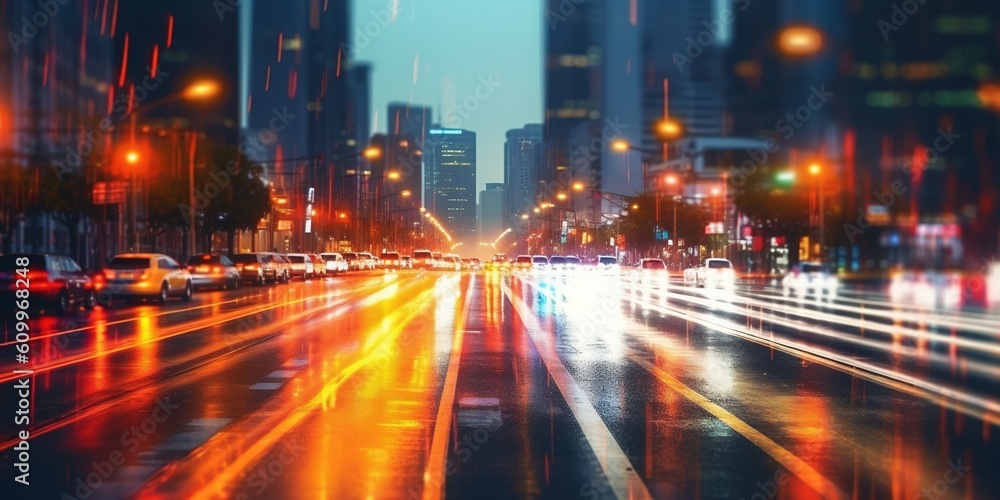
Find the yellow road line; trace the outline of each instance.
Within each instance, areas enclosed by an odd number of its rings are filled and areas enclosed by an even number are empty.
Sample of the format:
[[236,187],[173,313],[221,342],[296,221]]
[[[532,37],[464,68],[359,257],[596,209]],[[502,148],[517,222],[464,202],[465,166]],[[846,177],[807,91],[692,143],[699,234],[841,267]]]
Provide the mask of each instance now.
[[584,433],[589,445],[599,461],[612,489],[620,500],[651,499],[651,495],[628,458],[589,400],[584,390],[580,387],[561,361],[550,340],[544,333],[537,319],[525,303],[514,295],[505,283],[504,294],[508,296],[516,313],[520,318],[554,382]]
[[[320,391],[307,403],[300,406],[242,453],[215,476],[212,482],[203,486],[189,498],[200,500],[226,496],[224,488],[250,466],[277,444],[289,432],[316,409],[327,403],[332,394],[355,373],[379,356],[378,349],[373,348],[365,355],[343,369]],[[411,304],[416,304],[412,311],[389,332],[379,343],[390,342],[424,309],[423,305],[431,299],[434,290],[429,290],[420,294]]]
[[731,413],[681,382],[663,370],[643,359],[630,350],[628,356],[632,361],[641,366],[672,389],[710,413],[750,441],[774,459],[790,472],[799,478],[824,498],[849,498],[835,484],[806,462]]
[[447,456],[450,439],[450,432],[463,340],[463,333],[466,321],[471,304],[476,275],[471,274],[465,302],[455,321],[453,343],[449,359],[448,369],[438,408],[431,445],[431,449],[423,476],[424,487],[422,496],[423,500],[437,500],[443,498],[444,494]]

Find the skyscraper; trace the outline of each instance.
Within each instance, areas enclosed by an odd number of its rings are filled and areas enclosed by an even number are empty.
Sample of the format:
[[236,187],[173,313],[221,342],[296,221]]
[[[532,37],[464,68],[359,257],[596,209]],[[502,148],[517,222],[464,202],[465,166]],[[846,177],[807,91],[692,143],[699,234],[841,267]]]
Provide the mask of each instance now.
[[537,204],[536,196],[539,187],[538,182],[546,179],[545,150],[543,140],[543,126],[539,124],[529,124],[522,128],[508,131],[505,146],[505,166],[504,170],[505,200],[503,211],[504,220],[508,223],[515,221],[522,213],[529,213]]
[[489,241],[496,238],[507,227],[504,210],[505,185],[502,183],[486,183],[486,190],[480,191],[479,202],[479,235],[485,241]]
[[458,239],[473,239],[476,232],[476,133],[467,130],[440,128],[433,128],[428,131],[427,140],[424,145],[423,159],[424,177],[424,206]]
[[397,102],[393,102],[388,105],[387,124],[387,131],[389,135],[407,136],[420,142],[426,140],[427,131],[432,127],[432,109],[428,107]]

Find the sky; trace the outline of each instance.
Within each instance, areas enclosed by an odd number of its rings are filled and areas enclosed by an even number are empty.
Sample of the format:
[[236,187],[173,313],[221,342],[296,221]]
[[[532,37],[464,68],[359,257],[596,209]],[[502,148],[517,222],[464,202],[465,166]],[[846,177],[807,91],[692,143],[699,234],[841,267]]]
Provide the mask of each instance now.
[[400,101],[433,107],[434,121],[446,126],[463,128],[477,133],[477,184],[481,191],[487,182],[503,182],[503,147],[506,131],[542,121],[542,33],[544,20],[540,0],[507,0],[500,2],[459,0],[354,0],[348,39],[353,60],[372,63],[372,132],[385,132],[388,102]]

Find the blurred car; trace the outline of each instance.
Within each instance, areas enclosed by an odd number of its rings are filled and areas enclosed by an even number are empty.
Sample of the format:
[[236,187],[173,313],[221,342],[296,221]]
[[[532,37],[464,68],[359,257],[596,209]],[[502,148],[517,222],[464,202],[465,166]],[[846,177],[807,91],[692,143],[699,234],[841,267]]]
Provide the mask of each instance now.
[[313,254],[311,253],[307,255],[312,263],[313,264],[314,276],[319,277],[326,276],[326,268],[325,261],[317,254]]
[[536,255],[531,257],[531,268],[536,271],[542,271],[547,270],[549,262],[549,257],[542,255]]
[[596,264],[597,270],[606,275],[618,275],[620,272],[620,266],[617,258],[613,256],[598,256]]
[[481,270],[483,269],[483,265],[480,259],[478,258],[471,258],[469,259],[470,263],[470,269],[476,271]]
[[579,257],[575,256],[566,256],[563,266],[567,271],[575,270],[581,267],[583,263]]
[[548,259],[548,266],[551,270],[559,272],[564,271],[565,269],[566,258],[563,256],[553,256]]
[[357,253],[353,252],[344,252],[341,254],[345,260],[347,264],[348,270],[354,271],[361,270],[361,266],[364,264],[360,260]]
[[326,275],[335,276],[344,273],[348,271],[348,263],[341,253],[331,252],[320,254],[320,258],[325,262]]
[[447,254],[442,257],[441,261],[442,263],[441,268],[447,270],[462,271],[462,264],[461,260],[459,256],[455,254]]
[[77,264],[73,259],[63,256],[39,254],[7,254],[0,257],[0,296],[6,305],[13,305],[12,301],[17,299],[16,291],[20,289],[28,289],[28,304],[34,306],[42,305],[37,301],[55,306],[60,312],[69,312],[81,305],[89,309],[96,305],[95,283]]
[[961,274],[953,272],[949,273],[933,271],[903,271],[893,273],[890,278],[888,293],[890,300],[897,303],[912,304],[922,308],[932,309],[934,308],[953,309],[961,305],[963,298],[963,287]]
[[240,274],[241,282],[261,286],[265,284],[275,284],[278,280],[278,267],[269,256],[263,253],[246,253],[242,254],[235,254],[231,258]]
[[139,299],[156,299],[163,305],[172,297],[178,297],[186,301],[191,299],[194,290],[193,279],[186,266],[182,266],[167,255],[151,253],[131,253],[116,255],[106,265],[104,271],[107,289],[111,292],[112,298],[123,297],[128,300]]
[[639,261],[636,274],[637,281],[644,284],[655,284],[666,285],[669,280],[669,276],[666,265],[662,259],[654,258],[644,258]]
[[312,279],[315,275],[315,269],[312,260],[307,254],[301,253],[290,253],[285,256],[285,258],[289,263],[292,278]]
[[376,262],[375,258],[371,253],[365,252],[358,253],[358,257],[361,262],[361,268],[370,270],[374,270],[376,267]]
[[388,269],[397,269],[401,268],[401,260],[399,252],[383,252],[380,256],[378,262],[378,267]]
[[995,262],[988,266],[986,277],[986,298],[988,306],[1000,305],[1000,262]]
[[441,269],[449,267],[446,264],[443,259],[443,254],[439,252],[432,252],[432,257],[433,267],[437,269]]
[[787,297],[793,294],[801,298],[813,295],[818,299],[825,297],[831,299],[836,297],[839,281],[835,275],[831,274],[826,266],[818,262],[801,262],[794,265],[782,279],[783,295]]
[[413,257],[406,255],[400,257],[400,269],[413,269]]
[[720,258],[707,258],[698,266],[686,269],[683,273],[683,278],[685,286],[723,288],[731,288],[735,286],[735,270],[732,264],[729,260]]
[[533,263],[533,258],[529,255],[520,255],[515,258],[513,265],[517,269],[521,269],[523,270],[531,268]]
[[492,260],[486,266],[492,269],[504,269],[509,268],[511,264],[510,261],[505,253],[494,253]]
[[414,250],[412,257],[412,267],[416,269],[432,269],[435,267],[433,253],[428,250]]
[[240,271],[232,260],[225,256],[219,255],[202,254],[193,256],[188,260],[187,264],[195,289],[214,287],[222,289],[238,288],[242,280]]
[[289,283],[292,278],[292,273],[291,264],[284,255],[273,252],[264,252],[272,261],[277,270],[278,283]]

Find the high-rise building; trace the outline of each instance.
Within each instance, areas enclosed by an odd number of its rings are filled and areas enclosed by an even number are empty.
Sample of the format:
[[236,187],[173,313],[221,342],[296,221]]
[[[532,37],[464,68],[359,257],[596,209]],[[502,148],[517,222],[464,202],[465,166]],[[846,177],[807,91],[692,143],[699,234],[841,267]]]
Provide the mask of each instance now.
[[[0,169],[18,169],[34,178],[49,167],[58,172],[77,170],[83,165],[107,164],[113,144],[112,127],[123,127],[121,100],[126,90],[116,85],[112,51],[113,31],[110,14],[101,12],[102,1],[88,0],[58,4],[58,15],[51,16],[36,2],[0,2],[0,25],[6,34],[4,42],[0,46]],[[18,191],[14,186],[0,186],[0,251],[53,252],[73,255],[85,266],[100,265],[99,250],[91,239],[81,238],[79,247],[73,249],[68,228],[48,216],[25,214],[30,193]],[[85,231],[82,222],[75,229],[78,235]]]
[[529,124],[522,128],[508,131],[504,150],[505,154],[504,179],[505,188],[504,221],[508,223],[516,221],[521,214],[530,213],[538,202],[536,198],[540,181],[546,180],[545,149],[543,139],[543,126],[539,124]]
[[419,142],[426,140],[427,131],[432,127],[432,109],[428,107],[397,102],[393,102],[388,104],[387,125],[387,131],[389,135],[407,136]]
[[476,133],[467,130],[442,128],[433,128],[428,131],[427,139],[423,146],[424,192],[424,206],[458,239],[472,239],[476,232],[476,170],[477,166],[476,153]]
[[486,190],[480,191],[479,200],[479,236],[486,241],[494,239],[508,226],[506,219],[504,210],[505,186],[503,183],[486,183]]

